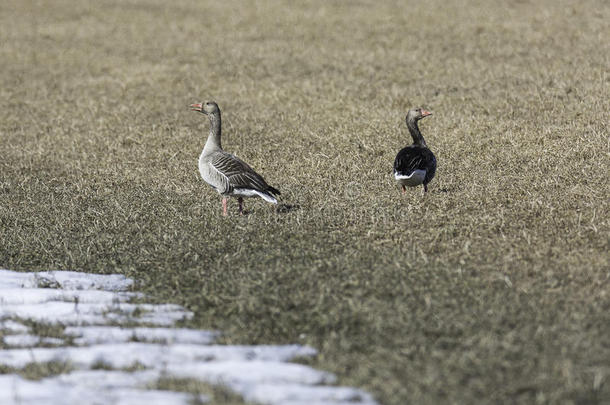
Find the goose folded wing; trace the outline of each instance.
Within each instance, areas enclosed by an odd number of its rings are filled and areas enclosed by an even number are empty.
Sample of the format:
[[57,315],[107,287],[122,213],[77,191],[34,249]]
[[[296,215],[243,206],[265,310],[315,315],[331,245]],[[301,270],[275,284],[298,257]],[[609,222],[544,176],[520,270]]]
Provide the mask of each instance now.
[[394,166],[394,170],[397,174],[408,176],[416,170],[426,170],[425,160],[420,151],[409,148],[405,148],[399,152],[395,160]]
[[214,168],[225,176],[232,188],[240,188],[251,189],[259,191],[264,191],[269,187],[263,178],[252,169],[249,165],[233,155],[226,153],[215,155],[211,163]]

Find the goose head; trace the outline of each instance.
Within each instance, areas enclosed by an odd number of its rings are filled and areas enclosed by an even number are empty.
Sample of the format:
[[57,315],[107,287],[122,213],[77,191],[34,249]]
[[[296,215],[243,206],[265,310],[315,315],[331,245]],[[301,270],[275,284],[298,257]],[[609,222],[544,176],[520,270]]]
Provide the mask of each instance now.
[[210,102],[191,104],[191,110],[199,112],[208,115],[213,114],[211,115],[216,114],[220,112],[218,105],[213,101],[208,101]]
[[407,123],[408,122],[415,122],[420,120],[432,114],[431,112],[423,109],[419,107],[418,107],[408,111],[406,118]]

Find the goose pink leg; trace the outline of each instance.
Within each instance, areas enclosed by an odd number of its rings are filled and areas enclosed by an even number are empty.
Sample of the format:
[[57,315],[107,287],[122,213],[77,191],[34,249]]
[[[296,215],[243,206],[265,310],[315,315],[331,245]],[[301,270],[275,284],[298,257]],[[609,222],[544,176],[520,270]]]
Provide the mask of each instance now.
[[239,213],[241,215],[243,215],[243,199],[242,197],[238,197]]
[[223,209],[223,216],[227,216],[227,199],[225,196],[222,201]]

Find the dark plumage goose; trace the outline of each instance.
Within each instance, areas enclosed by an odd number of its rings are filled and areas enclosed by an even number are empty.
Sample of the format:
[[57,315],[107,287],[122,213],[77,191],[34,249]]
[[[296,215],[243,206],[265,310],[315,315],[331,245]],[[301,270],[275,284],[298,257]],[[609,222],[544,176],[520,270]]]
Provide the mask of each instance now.
[[213,101],[211,102],[192,104],[190,109],[208,115],[210,122],[210,129],[208,137],[199,159],[199,170],[203,179],[223,196],[223,215],[227,216],[227,196],[237,197],[239,205],[239,212],[243,214],[243,197],[259,197],[273,204],[278,204],[274,195],[279,195],[280,191],[267,184],[265,180],[246,163],[235,156],[224,151],[221,146],[221,116],[219,106]]
[[395,159],[394,166],[394,175],[397,182],[401,185],[404,194],[407,186],[414,187],[423,184],[424,188],[424,193],[427,192],[427,184],[431,181],[435,174],[436,168],[436,159],[432,151],[428,148],[424,139],[418,127],[417,121],[433,113],[420,108],[411,109],[407,114],[406,119],[406,124],[413,139],[413,143],[399,151]]

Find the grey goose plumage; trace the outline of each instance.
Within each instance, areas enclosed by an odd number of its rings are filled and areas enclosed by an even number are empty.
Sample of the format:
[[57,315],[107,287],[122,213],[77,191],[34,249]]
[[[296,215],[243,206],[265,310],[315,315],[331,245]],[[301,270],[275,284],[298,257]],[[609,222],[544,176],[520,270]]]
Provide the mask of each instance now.
[[221,116],[219,107],[215,102],[211,102],[192,104],[191,109],[209,116],[210,128],[208,137],[199,159],[199,170],[203,179],[219,193],[223,196],[223,215],[227,215],[227,196],[237,197],[239,205],[239,212],[243,213],[243,198],[254,197],[259,197],[273,204],[278,204],[275,195],[279,195],[280,191],[266,183],[262,176],[257,173],[246,163],[237,157],[223,150],[221,144]]
[[414,187],[420,185],[424,185],[424,193],[427,192],[427,184],[431,181],[435,174],[436,170],[436,159],[433,153],[427,146],[418,126],[418,121],[432,114],[431,112],[418,108],[410,110],[407,114],[406,119],[406,123],[413,140],[413,144],[407,146],[398,152],[394,164],[394,173],[395,179],[402,188],[404,194],[406,191],[406,187]]

